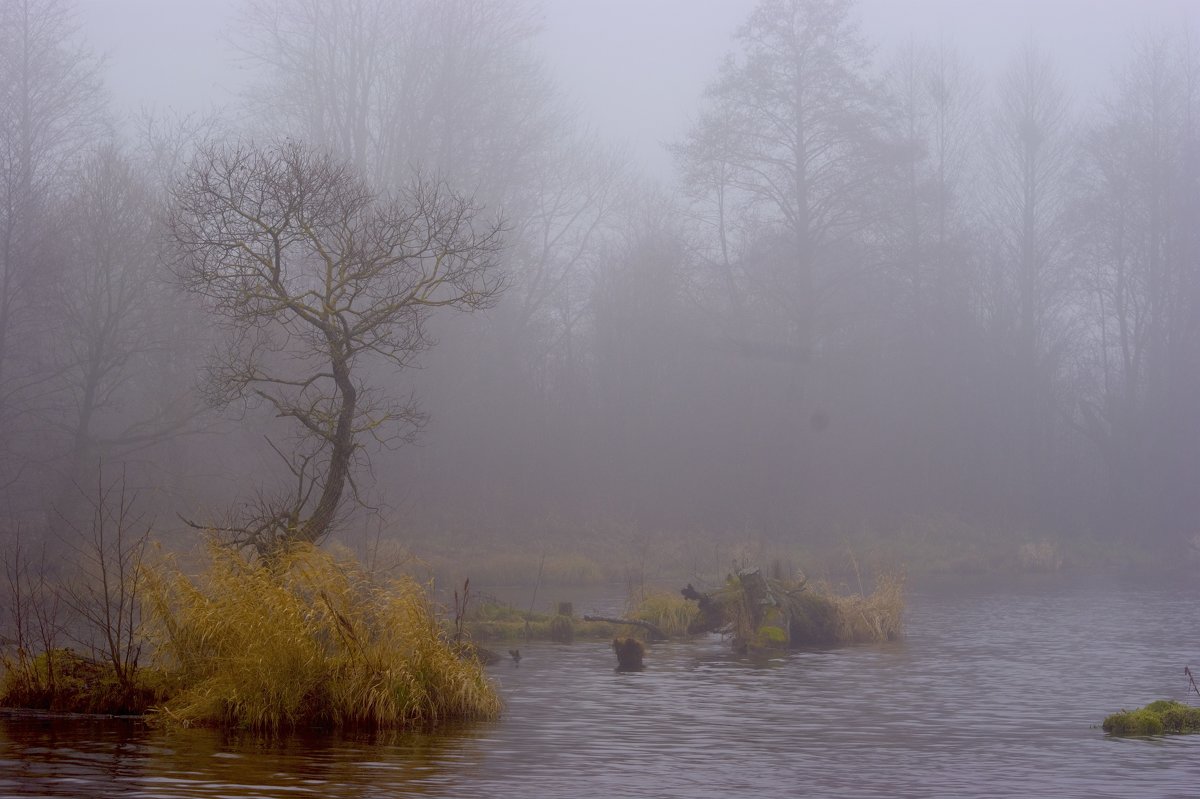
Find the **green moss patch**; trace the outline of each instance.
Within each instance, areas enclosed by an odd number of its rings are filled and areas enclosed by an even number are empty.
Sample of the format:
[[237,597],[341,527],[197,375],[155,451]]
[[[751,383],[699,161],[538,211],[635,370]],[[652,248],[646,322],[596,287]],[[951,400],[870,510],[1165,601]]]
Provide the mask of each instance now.
[[614,625],[602,622],[590,622],[560,614],[553,615],[522,611],[497,603],[484,603],[474,608],[466,620],[465,627],[471,639],[477,641],[545,640],[567,643],[577,638],[595,640],[610,639],[621,631]]
[[1110,715],[1103,720],[1102,729],[1111,735],[1124,737],[1135,736],[1149,736],[1167,734],[1187,734],[1200,732],[1200,707],[1195,707],[1171,700],[1158,700],[1142,708],[1131,711],[1124,710]]

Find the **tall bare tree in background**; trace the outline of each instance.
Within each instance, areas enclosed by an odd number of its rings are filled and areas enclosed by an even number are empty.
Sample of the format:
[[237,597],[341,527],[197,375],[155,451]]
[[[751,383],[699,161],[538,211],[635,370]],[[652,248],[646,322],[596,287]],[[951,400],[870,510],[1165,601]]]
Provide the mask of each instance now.
[[531,47],[536,24],[532,6],[519,0],[347,0],[338,3],[327,0],[246,0],[234,42],[263,75],[247,96],[246,113],[254,120],[269,120],[271,136],[283,126],[351,163],[378,186],[394,189],[406,183],[414,167],[454,183],[494,192],[532,166],[532,158],[552,137],[556,112],[548,105],[549,88]]
[[1165,35],[1140,38],[1107,106],[1105,118],[1087,136],[1086,192],[1081,204],[1080,249],[1086,254],[1087,266],[1082,276],[1083,302],[1089,313],[1089,335],[1073,417],[1102,457],[1107,480],[1101,506],[1111,521],[1130,526],[1152,526],[1170,535],[1193,534],[1192,483],[1200,467],[1195,453],[1200,437],[1193,399],[1198,386],[1200,334],[1200,277],[1197,220],[1200,209],[1200,132],[1195,121],[1200,110],[1200,60],[1187,40]]
[[[740,401],[762,403],[773,422],[770,435],[762,428],[745,430],[752,455],[765,478],[757,482],[764,493],[798,503],[826,494],[818,485],[821,455],[812,438],[824,426],[809,424],[830,392],[828,365],[832,353],[853,343],[847,332],[878,315],[871,307],[869,274],[875,266],[863,233],[882,218],[881,189],[890,183],[897,161],[886,131],[881,94],[871,75],[870,52],[845,0],[763,0],[735,35],[735,47],[708,88],[700,120],[674,151],[714,243],[706,248],[718,279],[711,282],[720,307],[743,318],[722,325],[739,353],[762,361],[761,373],[739,378],[756,386],[754,396],[743,391]],[[797,510],[776,510],[777,522]]]
[[499,222],[483,222],[474,203],[433,182],[420,182],[394,200],[375,195],[351,165],[301,144],[291,142],[264,147],[241,143],[204,152],[172,194],[169,227],[178,252],[173,269],[188,290],[200,295],[229,328],[231,341],[210,367],[209,397],[216,403],[262,405],[295,423],[296,439],[289,449],[273,445],[290,468],[292,487],[280,497],[266,499],[255,517],[230,530],[239,542],[268,554],[284,541],[320,541],[331,530],[348,484],[358,495],[353,473],[368,437],[388,445],[411,438],[423,418],[416,407],[396,401],[362,379],[366,362],[375,357],[403,370],[430,344],[425,321],[436,308],[477,309],[493,304],[502,286],[495,260],[501,243]]
[[707,91],[707,109],[685,141],[674,149],[691,183],[706,186],[724,224],[716,233],[725,241],[737,230],[754,237],[756,243],[742,247],[742,262],[737,272],[753,292],[770,298],[785,316],[779,343],[803,357],[818,344],[819,321],[838,285],[864,266],[851,252],[853,237],[875,218],[878,208],[871,198],[883,175],[886,156],[878,95],[869,77],[869,51],[850,14],[851,4],[845,0],[765,0],[736,34],[737,47]]
[[[180,318],[187,318],[161,267],[157,200],[144,176],[114,146],[103,146],[75,171],[68,195],[53,209],[59,234],[52,248],[58,279],[45,306],[52,320],[50,360],[54,368],[53,392],[38,413],[50,427],[58,427],[65,442],[64,489],[59,496],[82,496],[78,487],[94,483],[89,474],[101,461],[124,462],[133,455],[187,430],[195,418],[194,385],[189,375],[171,374],[169,363],[188,364],[188,345],[177,335]],[[64,506],[58,512],[75,521]]]
[[972,492],[975,469],[986,448],[979,431],[980,387],[985,357],[976,309],[982,249],[976,239],[980,194],[972,188],[979,171],[979,150],[983,129],[983,82],[963,56],[944,43],[934,46],[909,43],[889,63],[885,78],[893,140],[901,144],[902,166],[888,192],[886,222],[877,229],[883,267],[880,276],[890,298],[883,311],[882,349],[889,354],[880,360],[874,394],[881,399],[873,413],[887,420],[893,445],[876,460],[876,466],[906,484],[901,504],[911,508],[949,503]]
[[[41,309],[44,291],[55,279],[45,245],[56,234],[51,223],[53,203],[66,173],[85,146],[104,133],[104,100],[99,73],[99,61],[81,42],[71,5],[63,0],[0,0],[0,432],[0,450],[6,455],[0,480],[10,480],[18,467],[11,458],[18,418],[37,399],[31,394],[42,391],[49,377],[42,338],[44,315]],[[21,460],[26,462],[32,453],[24,452]]]
[[1010,486],[1009,508],[1024,508],[1024,523],[1031,524],[1049,507],[1054,446],[1061,438],[1061,411],[1056,394],[1072,345],[1074,266],[1070,249],[1070,216],[1074,187],[1072,173],[1078,162],[1076,127],[1069,97],[1049,54],[1029,42],[1006,70],[999,89],[991,164],[990,230],[1001,246],[991,252],[986,315],[991,334],[998,347],[992,369],[1006,381],[997,387],[998,396],[1010,396],[991,411],[997,425],[1010,429],[1013,465],[1004,469],[1008,475],[1021,477]]

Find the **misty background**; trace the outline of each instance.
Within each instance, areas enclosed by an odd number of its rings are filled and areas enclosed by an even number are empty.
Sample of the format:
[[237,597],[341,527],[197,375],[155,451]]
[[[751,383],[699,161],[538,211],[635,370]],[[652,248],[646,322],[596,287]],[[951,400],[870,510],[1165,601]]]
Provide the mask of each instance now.
[[198,387],[221,328],[163,269],[162,206],[197,146],[229,138],[291,136],[332,150],[384,192],[402,187],[415,168],[442,177],[505,216],[507,291],[494,309],[434,319],[435,345],[414,369],[368,371],[367,383],[416,399],[430,416],[416,445],[374,449],[359,482],[365,506],[342,520],[340,539],[375,533],[400,540],[518,541],[526,530],[572,542],[612,529],[813,544],[864,531],[883,539],[946,529],[976,531],[1015,543],[1048,537],[1147,546],[1173,559],[1195,550],[1200,529],[1200,51],[1190,2],[859,2],[521,2],[517,0],[224,0],[202,3],[0,0],[1,119],[0,483],[8,526],[43,532],[85,511],[87,488],[122,469],[166,538],[195,535],[178,519],[215,520],[285,478],[265,437],[289,435],[266,409],[206,407]]

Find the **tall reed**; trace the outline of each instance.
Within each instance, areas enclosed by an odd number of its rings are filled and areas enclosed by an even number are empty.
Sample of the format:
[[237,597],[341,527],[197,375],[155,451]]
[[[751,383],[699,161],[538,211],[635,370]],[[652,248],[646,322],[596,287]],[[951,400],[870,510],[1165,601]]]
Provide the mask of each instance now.
[[644,593],[633,609],[631,617],[652,623],[668,637],[682,637],[688,634],[690,626],[697,617],[699,612],[696,604],[686,599],[677,592],[659,591],[649,591]]
[[876,642],[894,640],[900,636],[905,605],[903,577],[886,573],[876,579],[875,589],[871,594],[861,593],[857,595],[827,597],[836,608],[834,634],[837,641],[841,643]]
[[268,561],[249,560],[239,552],[213,545],[207,571],[194,580],[170,565],[153,573],[148,598],[155,623],[152,627],[157,655],[177,688],[161,711],[165,718],[184,724],[207,724],[269,730],[307,726],[400,727],[451,719],[495,717],[501,706],[497,695],[476,659],[462,656],[441,631],[422,585],[409,578],[376,583],[355,562],[341,561],[310,545],[300,545]]

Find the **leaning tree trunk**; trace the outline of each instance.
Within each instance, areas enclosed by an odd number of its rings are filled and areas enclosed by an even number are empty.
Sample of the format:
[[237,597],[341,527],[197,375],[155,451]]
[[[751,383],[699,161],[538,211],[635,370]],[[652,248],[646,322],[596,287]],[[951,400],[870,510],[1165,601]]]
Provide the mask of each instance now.
[[332,369],[336,385],[342,401],[333,435],[328,439],[332,447],[329,468],[322,486],[321,494],[311,516],[301,524],[295,536],[298,540],[314,544],[319,543],[328,533],[340,504],[343,490],[350,471],[351,460],[356,447],[353,427],[356,411],[357,391],[350,376],[349,365],[341,354],[341,342],[331,341],[331,346],[337,354],[332,360]]

